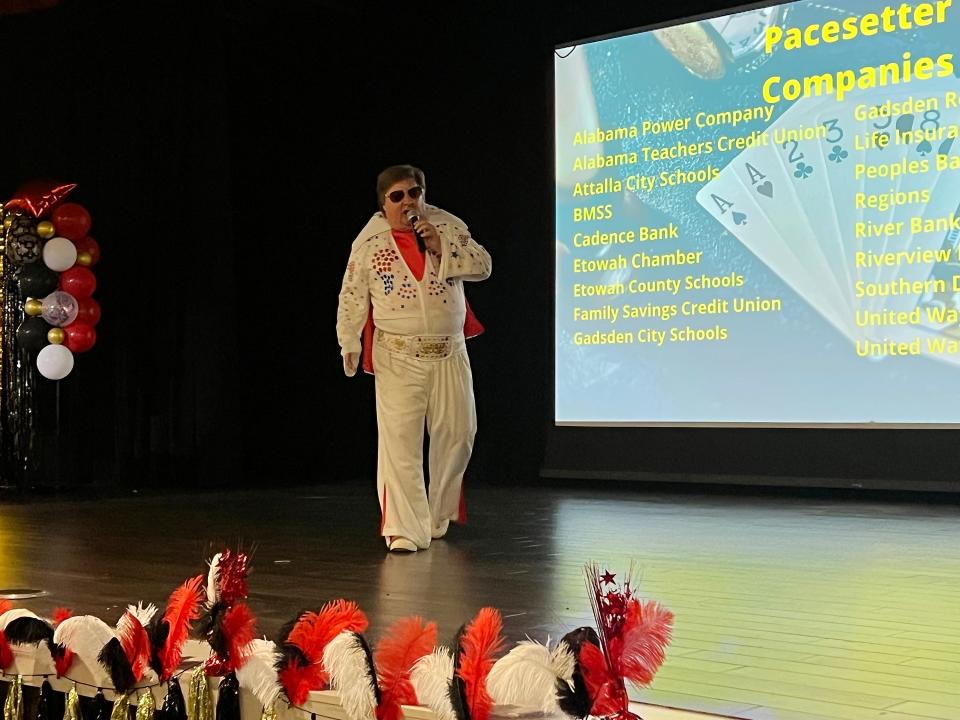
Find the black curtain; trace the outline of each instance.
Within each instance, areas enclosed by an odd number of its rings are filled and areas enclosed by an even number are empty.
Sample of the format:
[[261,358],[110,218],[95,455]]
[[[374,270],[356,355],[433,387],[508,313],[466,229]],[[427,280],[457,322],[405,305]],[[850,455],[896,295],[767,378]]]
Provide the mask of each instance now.
[[174,487],[286,484],[329,480],[371,482],[375,465],[376,432],[371,378],[344,378],[333,331],[337,295],[351,240],[374,209],[375,173],[390,163],[411,162],[427,171],[428,199],[464,218],[494,256],[494,277],[468,289],[468,298],[488,332],[471,343],[480,428],[470,476],[511,483],[535,476],[541,462],[548,418],[552,351],[552,52],[553,44],[733,3],[681,3],[658,9],[560,3],[547,15],[524,8],[495,13],[484,8],[432,1],[394,8],[304,0],[175,0],[147,3],[101,3],[66,0],[49,10],[0,17],[6,87],[0,115],[4,150],[1,196],[10,198],[20,183],[41,177],[79,184],[70,199],[89,209],[103,258],[94,269],[103,316],[94,350],[77,356],[74,372],[57,386],[41,379],[37,400],[43,447],[24,484],[152,490]]

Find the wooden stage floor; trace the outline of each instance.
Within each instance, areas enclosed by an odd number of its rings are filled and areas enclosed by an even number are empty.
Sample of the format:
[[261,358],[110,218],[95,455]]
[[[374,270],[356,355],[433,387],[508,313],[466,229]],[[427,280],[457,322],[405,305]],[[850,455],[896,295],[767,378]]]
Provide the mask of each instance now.
[[643,703],[755,720],[954,720],[960,719],[960,511],[956,502],[869,499],[705,493],[646,487],[518,487],[472,485],[468,492],[470,522],[422,553],[390,556],[376,533],[379,519],[371,485],[324,484],[305,488],[75,501],[54,500],[0,503],[0,588],[39,588],[50,594],[17,603],[43,615],[60,605],[114,622],[126,604],[142,600],[161,603],[182,580],[206,570],[204,560],[225,544],[254,548],[250,603],[267,636],[302,610],[341,596],[356,600],[369,616],[371,642],[396,618],[414,613],[438,622],[441,638],[448,638],[484,604],[501,610],[508,640],[557,638],[574,627],[593,623],[583,581],[582,564],[595,560],[619,575],[634,562],[642,595],[660,600],[676,613],[675,638],[651,688],[631,692]]

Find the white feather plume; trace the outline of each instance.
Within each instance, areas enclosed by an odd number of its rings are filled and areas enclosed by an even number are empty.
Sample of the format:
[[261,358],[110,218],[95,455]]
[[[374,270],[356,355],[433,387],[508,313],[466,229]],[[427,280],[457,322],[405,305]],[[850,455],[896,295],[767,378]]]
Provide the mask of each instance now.
[[221,558],[221,553],[216,553],[210,561],[210,565],[207,578],[206,597],[207,607],[211,607],[217,602],[218,598],[219,563]]
[[331,688],[338,692],[341,704],[349,720],[374,720],[377,704],[366,652],[358,636],[351,631],[343,631],[328,643],[323,652],[323,664],[329,674]]
[[152,603],[145,606],[142,601],[135,605],[127,605],[127,611],[139,620],[142,626],[147,627],[158,610],[156,605]]
[[557,646],[551,651],[551,661],[558,679],[564,682],[572,692],[574,689],[574,674],[576,670],[576,656],[570,646],[565,642],[558,642]]
[[415,663],[411,671],[410,678],[419,702],[433,710],[439,720],[456,720],[456,715],[450,699],[449,690],[453,677],[454,667],[454,660],[449,648],[441,646],[436,648],[432,653],[424,656]]
[[576,660],[566,643],[560,643],[551,651],[548,638],[546,646],[530,639],[520,642],[508,653],[495,663],[487,679],[487,689],[495,703],[523,707],[550,714],[560,713],[557,694],[557,680],[571,684]]
[[70,650],[76,655],[91,664],[96,664],[100,652],[106,643],[116,636],[115,630],[98,617],[90,615],[82,615],[69,618],[60,623],[55,630],[53,639],[55,643],[61,644]]
[[8,624],[14,620],[25,617],[39,618],[38,616],[31,611],[21,608],[16,608],[0,614],[0,630],[5,630]]
[[245,688],[257,697],[262,707],[266,709],[272,709],[282,690],[275,667],[275,663],[279,656],[274,642],[264,639],[254,639],[248,647],[249,655],[246,661],[236,672],[238,682],[241,688]]

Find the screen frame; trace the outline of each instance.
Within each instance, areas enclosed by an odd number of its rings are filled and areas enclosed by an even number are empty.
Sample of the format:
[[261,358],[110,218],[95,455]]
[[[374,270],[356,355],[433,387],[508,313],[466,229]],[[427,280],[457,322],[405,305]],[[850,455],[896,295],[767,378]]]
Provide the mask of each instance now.
[[[557,94],[555,66],[557,57],[565,57],[583,45],[685,24],[767,7],[792,5],[802,0],[775,1],[761,0],[760,2],[738,3],[727,8],[650,23],[555,44],[553,50],[554,59],[550,64],[550,107],[553,130],[551,148],[551,195],[549,205],[553,208],[550,224],[553,249],[551,308],[551,361],[549,369],[550,425],[555,428],[677,428],[753,429],[864,430],[960,430],[960,420],[954,423],[890,423],[869,421],[860,423],[814,422],[806,423],[768,421],[746,422],[700,421],[558,421],[556,413],[557,383],[556,371],[557,357],[557,273],[556,250],[557,224],[556,181],[557,173],[556,100]],[[565,56],[559,53],[564,50],[570,50]]]

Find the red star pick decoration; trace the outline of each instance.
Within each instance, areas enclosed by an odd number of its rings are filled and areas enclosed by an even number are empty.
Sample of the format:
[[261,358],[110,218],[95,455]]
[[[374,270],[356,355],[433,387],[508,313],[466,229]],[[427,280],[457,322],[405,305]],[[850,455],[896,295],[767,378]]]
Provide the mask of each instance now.
[[604,574],[601,577],[601,581],[606,584],[614,584],[616,574],[610,573],[610,570],[605,570]]

